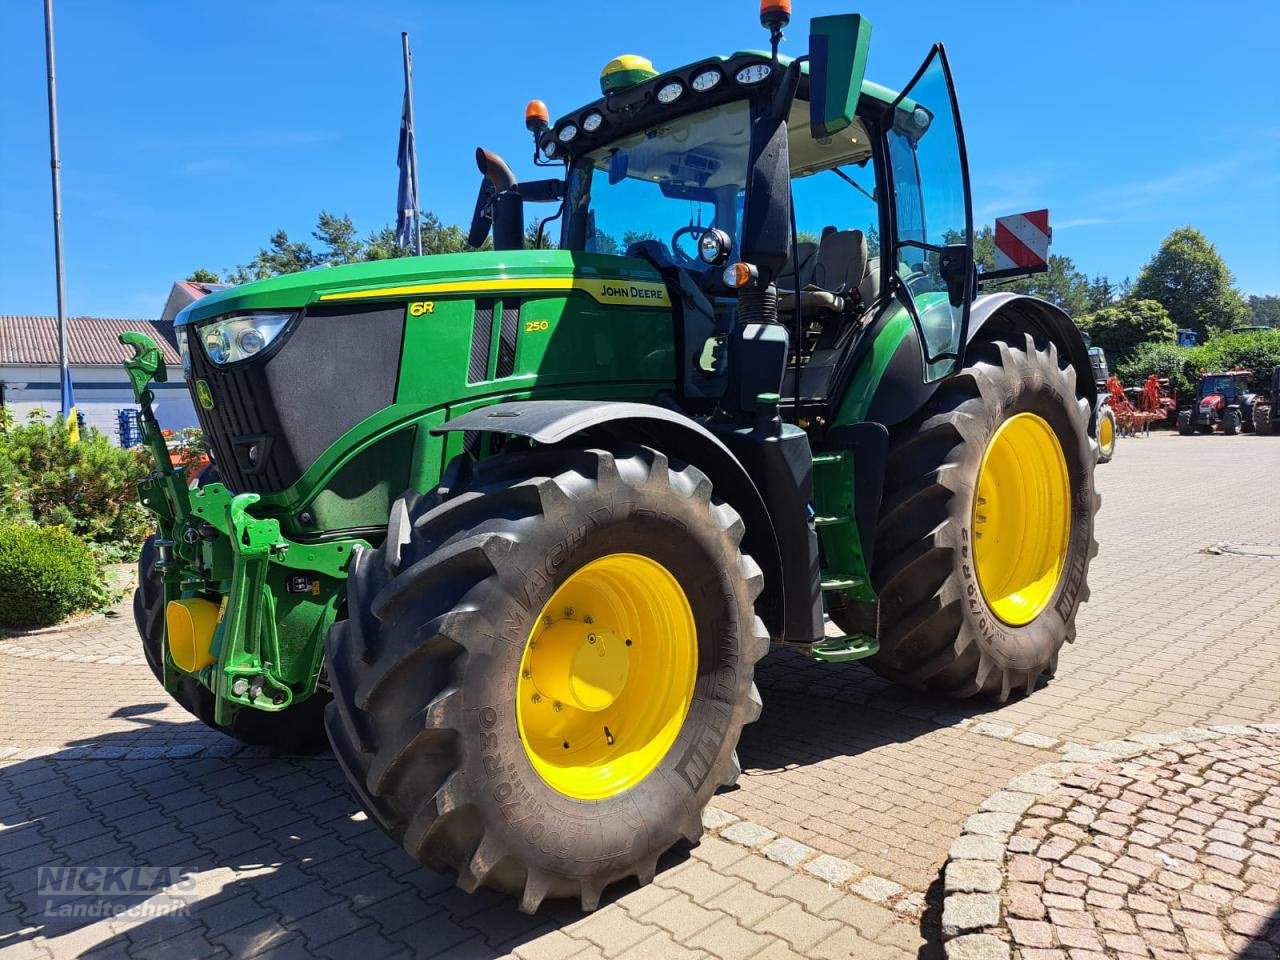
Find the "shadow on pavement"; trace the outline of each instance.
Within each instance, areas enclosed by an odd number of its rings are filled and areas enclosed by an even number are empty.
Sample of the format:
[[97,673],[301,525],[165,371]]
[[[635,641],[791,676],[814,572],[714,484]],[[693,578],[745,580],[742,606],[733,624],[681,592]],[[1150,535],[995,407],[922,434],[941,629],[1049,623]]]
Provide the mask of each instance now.
[[[469,896],[454,887],[453,877],[420,868],[363,815],[331,758],[272,758],[211,732],[197,722],[173,723],[150,716],[169,706],[159,701],[123,706],[112,715],[132,721],[137,729],[78,741],[55,753],[7,764],[0,775],[0,949],[46,946],[57,956],[190,958],[271,953],[342,957],[393,955],[492,958],[581,918],[575,905],[552,902],[533,918],[520,914],[511,898],[484,890]],[[761,664],[766,710],[762,721],[747,728],[740,751],[744,766],[764,771],[903,742],[991,706],[947,704],[888,685],[860,666],[792,664],[783,661]],[[179,893],[193,885],[189,916],[154,916],[137,920],[95,917],[100,894],[41,896],[60,874],[39,871],[62,867],[169,868]],[[154,889],[129,891],[127,879],[109,893],[120,909],[152,906]],[[929,890],[923,957],[937,955],[938,900]],[[798,730],[792,712],[798,703],[808,704],[816,724]],[[635,887],[622,883],[609,889],[606,904],[625,896]],[[666,870],[688,857],[687,850],[675,850],[659,865]]]
[[[136,734],[120,733],[74,744],[58,752],[0,767],[0,955],[27,956],[46,946],[56,957],[191,958],[269,954],[332,957],[436,956],[490,959],[584,916],[569,903],[548,903],[536,917],[520,914],[512,898],[484,890],[470,896],[455,888],[453,877],[422,869],[363,815],[332,758],[268,758],[218,737],[224,756],[146,756],[158,747],[139,747]],[[153,916],[134,921],[93,916],[104,894],[40,895],[58,875],[57,867],[171,867],[174,893],[194,896],[188,916]],[[109,897],[121,910],[147,904],[155,888],[130,893],[131,872],[118,873]],[[118,712],[141,723],[185,733],[186,724],[159,724],[146,715],[165,705],[138,704]],[[615,884],[601,906],[625,896],[635,885]],[[687,858],[687,850],[676,850],[659,865],[666,870]]]

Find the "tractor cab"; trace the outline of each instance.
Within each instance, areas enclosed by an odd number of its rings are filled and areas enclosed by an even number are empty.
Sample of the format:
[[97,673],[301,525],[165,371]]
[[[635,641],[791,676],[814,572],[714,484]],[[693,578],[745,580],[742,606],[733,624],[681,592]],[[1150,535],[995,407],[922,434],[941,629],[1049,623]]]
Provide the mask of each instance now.
[[739,51],[660,72],[646,58],[626,54],[607,63],[600,77],[601,97],[551,123],[540,101],[531,103],[525,119],[535,138],[535,164],[565,167],[564,179],[516,186],[513,179],[485,176],[471,242],[482,239],[492,221],[496,246],[520,244],[524,228],[509,194],[559,201],[560,209],[539,223],[539,234],[555,224],[561,250],[638,259],[658,270],[673,293],[679,344],[679,396],[684,408],[751,418],[759,393],[775,394],[798,416],[832,417],[876,321],[890,315],[909,335],[923,384],[951,373],[961,361],[969,308],[977,289],[971,249],[972,221],[963,138],[945,52],[936,45],[902,94],[863,79],[871,26],[859,15],[820,17],[811,22],[808,55],[793,59],[776,52],[785,18],[773,25],[772,51]]

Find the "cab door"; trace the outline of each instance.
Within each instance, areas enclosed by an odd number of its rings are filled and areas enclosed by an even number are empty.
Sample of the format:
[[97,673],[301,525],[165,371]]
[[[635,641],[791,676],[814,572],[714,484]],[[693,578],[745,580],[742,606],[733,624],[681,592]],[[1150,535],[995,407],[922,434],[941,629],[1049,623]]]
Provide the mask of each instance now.
[[893,249],[889,264],[894,290],[911,314],[920,334],[927,379],[931,382],[951,374],[961,365],[968,332],[969,311],[975,292],[972,207],[965,146],[952,77],[943,46],[936,43],[908,85],[887,109],[884,121],[892,203]]

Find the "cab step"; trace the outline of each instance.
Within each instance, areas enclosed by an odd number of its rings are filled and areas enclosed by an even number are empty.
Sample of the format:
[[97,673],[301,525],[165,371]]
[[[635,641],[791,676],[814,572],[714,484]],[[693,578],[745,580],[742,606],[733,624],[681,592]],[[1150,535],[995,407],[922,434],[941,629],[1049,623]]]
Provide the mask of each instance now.
[[847,636],[827,639],[810,647],[810,656],[816,660],[829,663],[839,663],[855,661],[875,655],[879,650],[879,643],[876,638],[863,634],[852,634]]
[[827,526],[845,523],[852,522],[853,517],[846,515],[815,515],[813,519],[815,526]]
[[866,585],[862,578],[840,573],[831,573],[821,580],[820,585],[822,591],[842,591],[854,589]]

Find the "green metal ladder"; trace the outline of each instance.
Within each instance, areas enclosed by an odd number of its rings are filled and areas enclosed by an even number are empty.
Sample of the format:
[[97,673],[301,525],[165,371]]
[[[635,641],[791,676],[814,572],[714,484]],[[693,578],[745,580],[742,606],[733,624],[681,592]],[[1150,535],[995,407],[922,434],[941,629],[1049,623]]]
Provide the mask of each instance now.
[[[814,456],[815,503],[825,512],[818,513],[812,518],[820,537],[831,538],[827,555],[842,555],[850,549],[860,550],[854,513],[851,451],[838,451]],[[874,655],[879,649],[879,640],[866,634],[856,633],[841,637],[831,637],[811,646],[810,655],[813,659],[833,663],[854,661]],[[865,579],[852,573],[824,570],[819,584],[823,593],[838,592],[863,593],[868,600],[874,600],[874,593]]]

